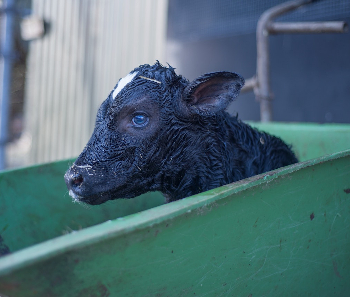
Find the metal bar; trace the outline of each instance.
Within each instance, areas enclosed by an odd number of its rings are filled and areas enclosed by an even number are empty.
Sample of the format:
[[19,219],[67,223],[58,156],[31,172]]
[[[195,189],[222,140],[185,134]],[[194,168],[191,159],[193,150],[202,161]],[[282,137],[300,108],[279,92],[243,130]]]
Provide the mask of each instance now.
[[241,90],[241,92],[247,92],[253,90],[257,85],[257,80],[255,76],[251,78],[245,80],[245,84]]
[[254,90],[257,98],[260,102],[260,116],[262,122],[268,122],[272,121],[272,96],[270,88],[269,58],[268,30],[268,26],[272,21],[275,18],[280,15],[297,8],[300,6],[310,2],[310,0],[298,0],[296,1],[290,1],[277,6],[271,8],[263,13],[259,19],[257,26],[256,36],[257,40],[257,84]]
[[10,105],[11,87],[11,83],[13,60],[13,30],[14,18],[13,14],[14,0],[3,0],[4,8],[4,13],[2,17],[1,28],[1,46],[0,69],[0,90],[1,94],[0,103],[0,170],[4,170],[6,167],[6,144],[8,141],[8,126]]
[[291,33],[342,33],[347,32],[348,26],[346,22],[339,21],[341,22],[302,22],[294,23],[296,22],[289,23],[285,22],[272,22],[268,24],[267,29],[270,34]]

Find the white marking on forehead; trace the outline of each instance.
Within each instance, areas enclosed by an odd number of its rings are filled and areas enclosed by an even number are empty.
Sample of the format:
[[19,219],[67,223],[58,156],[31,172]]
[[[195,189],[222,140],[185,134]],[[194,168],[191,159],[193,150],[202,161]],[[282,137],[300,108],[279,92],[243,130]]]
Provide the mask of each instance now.
[[137,74],[139,72],[132,72],[134,73],[130,73],[119,81],[117,86],[113,92],[113,99],[115,99],[119,92],[129,83],[130,83]]

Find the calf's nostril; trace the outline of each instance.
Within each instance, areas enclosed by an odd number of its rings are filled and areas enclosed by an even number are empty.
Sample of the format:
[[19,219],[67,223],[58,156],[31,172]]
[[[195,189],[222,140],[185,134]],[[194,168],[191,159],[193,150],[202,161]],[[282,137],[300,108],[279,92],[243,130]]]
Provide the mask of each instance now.
[[84,180],[82,176],[80,175],[75,175],[77,176],[73,176],[71,180],[72,181],[72,185],[75,186],[80,186],[83,182]]

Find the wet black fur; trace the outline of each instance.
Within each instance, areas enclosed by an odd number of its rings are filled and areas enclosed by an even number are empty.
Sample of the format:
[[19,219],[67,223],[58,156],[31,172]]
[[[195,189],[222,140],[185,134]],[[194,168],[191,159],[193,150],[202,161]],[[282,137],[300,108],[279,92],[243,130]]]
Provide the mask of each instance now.
[[[168,202],[177,200],[239,180],[298,162],[290,147],[278,138],[259,131],[240,121],[236,116],[232,116],[224,111],[228,103],[236,97],[245,81],[237,74],[225,72],[214,74],[221,80],[231,82],[223,85],[229,92],[216,95],[215,106],[211,104],[201,105],[195,97],[201,97],[206,90],[196,92],[198,85],[209,81],[213,74],[206,74],[191,83],[183,77],[176,75],[174,69],[157,64],[153,65],[143,65],[133,70],[138,72],[135,79],[124,88],[114,101],[111,93],[102,105],[98,113],[94,132],[86,147],[65,176],[68,188],[74,192],[80,200],[90,204],[99,204],[109,200],[120,198],[131,198],[149,191],[161,191],[167,198]],[[141,134],[134,135],[118,131],[120,123],[120,113],[124,106],[138,100],[144,96],[148,97],[149,103],[159,107],[158,122],[151,132],[145,128]],[[79,175],[84,181],[76,185],[71,182]],[[140,76],[158,80],[161,84],[140,78]],[[226,100],[221,100],[221,96],[226,96]]]

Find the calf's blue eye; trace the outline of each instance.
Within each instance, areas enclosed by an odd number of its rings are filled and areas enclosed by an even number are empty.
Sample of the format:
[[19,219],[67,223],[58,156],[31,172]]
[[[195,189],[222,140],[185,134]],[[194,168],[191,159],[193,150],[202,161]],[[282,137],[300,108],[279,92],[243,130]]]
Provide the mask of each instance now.
[[149,119],[147,115],[140,114],[133,116],[132,122],[135,127],[143,127],[147,125],[149,121]]

